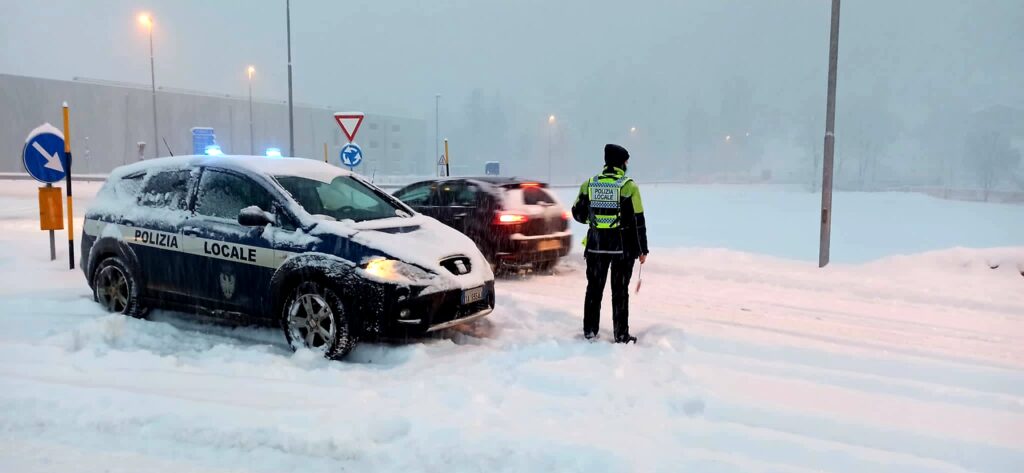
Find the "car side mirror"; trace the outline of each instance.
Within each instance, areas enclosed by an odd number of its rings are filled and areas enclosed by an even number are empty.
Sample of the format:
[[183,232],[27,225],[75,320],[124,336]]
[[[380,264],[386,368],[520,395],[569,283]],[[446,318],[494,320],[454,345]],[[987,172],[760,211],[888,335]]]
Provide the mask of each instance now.
[[250,206],[241,210],[238,216],[238,223],[243,226],[250,227],[262,227],[274,223],[274,215],[264,211],[257,206]]

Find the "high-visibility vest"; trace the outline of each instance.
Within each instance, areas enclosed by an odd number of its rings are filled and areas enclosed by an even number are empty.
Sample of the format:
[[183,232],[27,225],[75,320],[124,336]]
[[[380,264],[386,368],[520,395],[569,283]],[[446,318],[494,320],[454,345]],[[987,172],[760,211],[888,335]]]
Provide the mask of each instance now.
[[621,221],[621,192],[624,185],[631,180],[628,176],[617,177],[604,175],[598,175],[591,178],[588,188],[588,194],[590,206],[590,223],[592,227],[599,229],[612,229],[619,228]]

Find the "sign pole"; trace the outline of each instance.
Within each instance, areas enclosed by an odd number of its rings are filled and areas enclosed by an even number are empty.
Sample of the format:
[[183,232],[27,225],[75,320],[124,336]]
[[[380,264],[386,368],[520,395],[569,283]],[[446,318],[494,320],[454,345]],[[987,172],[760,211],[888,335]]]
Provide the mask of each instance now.
[[68,240],[69,269],[75,269],[74,256],[74,242],[72,180],[71,176],[72,160],[72,154],[70,144],[69,119],[69,110],[67,102],[63,102],[63,120],[64,150],[67,161],[67,166],[65,178],[66,188]]
[[[48,231],[49,235],[50,251],[50,261],[56,261],[55,244],[55,233],[52,229]],[[45,187],[49,189],[53,187],[51,183],[46,183]]]
[[819,252],[819,269],[829,264],[830,255],[830,233],[831,229],[834,153],[835,138],[834,134],[835,122],[835,106],[840,10],[840,0],[832,0],[827,98],[826,127],[824,141],[823,170]]
[[449,150],[449,146],[447,137],[444,141],[444,147],[445,167],[446,177],[450,177],[450,173]]
[[327,163],[328,163],[328,146],[326,142],[323,143],[324,157],[324,162]]

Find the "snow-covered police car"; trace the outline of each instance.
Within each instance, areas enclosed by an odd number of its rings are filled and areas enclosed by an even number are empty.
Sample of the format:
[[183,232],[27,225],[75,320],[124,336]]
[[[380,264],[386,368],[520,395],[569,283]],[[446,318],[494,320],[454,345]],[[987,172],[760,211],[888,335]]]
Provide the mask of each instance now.
[[280,325],[293,348],[307,347],[335,360],[347,354],[358,340],[366,336],[413,336],[482,318],[492,311],[495,299],[493,274],[487,262],[469,238],[429,217],[421,215],[357,175],[310,159],[227,156],[187,156],[155,159],[121,167],[113,171],[84,218],[81,266],[98,302],[108,310],[138,317],[157,307],[221,317],[237,323]]

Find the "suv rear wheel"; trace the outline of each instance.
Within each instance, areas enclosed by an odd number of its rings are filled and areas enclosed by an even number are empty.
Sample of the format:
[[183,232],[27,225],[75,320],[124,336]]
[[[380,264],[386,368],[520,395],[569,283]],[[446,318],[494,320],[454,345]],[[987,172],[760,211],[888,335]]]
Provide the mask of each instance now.
[[355,345],[355,340],[341,300],[333,290],[316,281],[304,281],[294,289],[282,307],[282,318],[286,338],[293,349],[306,348],[318,353],[329,359],[340,359],[347,355]]
[[551,273],[558,262],[558,259],[550,259],[552,260],[547,260],[536,262],[532,264],[533,270],[538,273]]
[[94,294],[94,299],[109,312],[119,313],[138,318],[144,317],[149,310],[140,303],[139,286],[138,281],[134,274],[120,257],[112,256],[101,261],[93,273],[92,285]]

